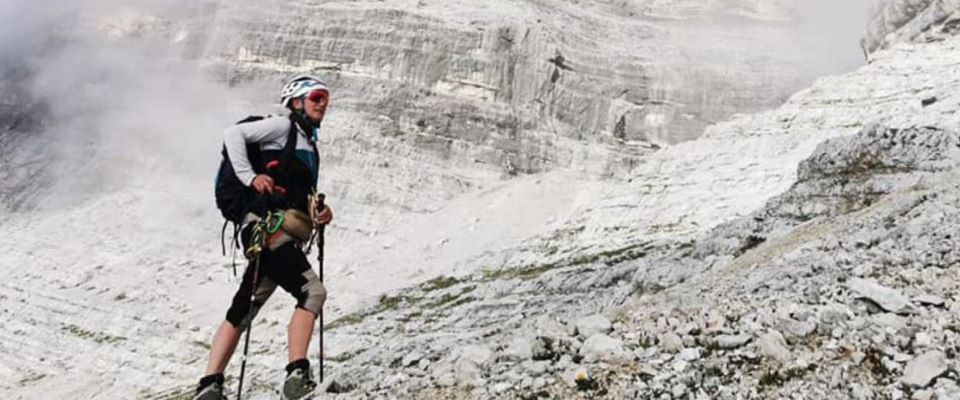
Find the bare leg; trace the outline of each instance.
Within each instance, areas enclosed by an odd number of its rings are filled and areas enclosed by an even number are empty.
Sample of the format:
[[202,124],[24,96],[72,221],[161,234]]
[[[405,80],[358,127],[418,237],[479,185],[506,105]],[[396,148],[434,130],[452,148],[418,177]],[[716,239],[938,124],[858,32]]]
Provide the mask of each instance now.
[[223,321],[215,334],[211,348],[206,374],[209,375],[223,373],[230,359],[236,348],[242,333],[227,321]]
[[316,314],[301,308],[296,308],[291,319],[288,329],[288,340],[289,342],[288,355],[290,362],[307,358],[307,353],[309,346],[310,338],[313,332]]

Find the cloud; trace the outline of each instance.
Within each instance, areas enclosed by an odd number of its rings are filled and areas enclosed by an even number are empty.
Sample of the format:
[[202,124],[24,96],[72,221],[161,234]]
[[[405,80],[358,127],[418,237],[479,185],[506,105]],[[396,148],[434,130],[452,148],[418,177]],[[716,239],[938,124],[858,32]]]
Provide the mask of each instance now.
[[[134,3],[114,0],[88,2],[50,1],[38,8],[34,1],[6,0],[0,7],[0,49],[5,56],[0,62],[0,87],[12,94],[0,97],[0,117],[13,118],[28,116],[34,126],[0,125],[0,160],[7,160],[0,164],[0,199],[8,208],[61,207],[79,202],[106,190],[115,190],[131,185],[149,186],[150,182],[173,177],[212,184],[218,158],[219,138],[225,122],[237,118],[239,101],[233,90],[204,73],[196,62],[180,58],[181,50],[169,40],[169,30],[189,7],[185,1],[151,1]],[[30,169],[31,173],[15,170]]]
[[[851,71],[865,62],[859,43],[865,29],[870,8],[877,0],[847,0],[840,2],[829,0],[723,0],[704,7],[702,18],[691,18],[678,23],[669,43],[678,47],[657,55],[666,65],[666,75],[678,75],[680,80],[702,80],[710,87],[705,94],[695,93],[694,100],[703,97],[704,101],[723,102],[723,107],[734,107],[739,112],[753,112],[782,103],[789,94],[808,86],[818,77]],[[673,60],[671,50],[679,54]],[[728,114],[719,114],[714,117],[721,118]]]
[[871,7],[876,6],[877,0],[806,0],[799,2],[799,12],[796,26],[800,41],[804,46],[810,57],[811,63],[824,73],[835,73],[849,70],[864,63],[865,58],[859,43],[865,32]]

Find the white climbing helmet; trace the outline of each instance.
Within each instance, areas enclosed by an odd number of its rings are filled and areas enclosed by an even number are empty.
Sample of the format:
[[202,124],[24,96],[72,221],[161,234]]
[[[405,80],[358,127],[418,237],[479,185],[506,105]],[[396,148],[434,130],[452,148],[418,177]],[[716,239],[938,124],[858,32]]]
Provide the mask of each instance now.
[[325,82],[316,77],[308,75],[299,75],[289,80],[282,88],[280,98],[280,106],[288,107],[291,99],[303,96],[314,90],[319,89],[329,92],[329,89]]

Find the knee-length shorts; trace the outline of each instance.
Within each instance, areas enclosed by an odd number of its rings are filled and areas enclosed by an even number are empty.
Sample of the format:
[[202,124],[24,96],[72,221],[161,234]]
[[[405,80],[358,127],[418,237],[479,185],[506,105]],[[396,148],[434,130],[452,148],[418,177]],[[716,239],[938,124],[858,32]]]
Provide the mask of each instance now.
[[[226,320],[241,331],[247,328],[252,320],[278,286],[282,288],[296,299],[296,307],[309,311],[315,315],[319,315],[326,298],[325,288],[301,249],[289,242],[273,251],[266,249],[260,254],[259,266],[253,261],[249,262],[245,270],[241,284],[234,296],[226,315]],[[259,268],[257,282],[254,282],[255,269]]]

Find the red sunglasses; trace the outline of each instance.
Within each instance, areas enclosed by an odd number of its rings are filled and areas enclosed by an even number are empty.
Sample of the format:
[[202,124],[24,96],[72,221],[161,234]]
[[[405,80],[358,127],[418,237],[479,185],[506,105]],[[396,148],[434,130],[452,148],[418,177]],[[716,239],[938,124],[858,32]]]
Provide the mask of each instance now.
[[328,99],[329,95],[327,91],[321,89],[317,89],[312,91],[308,93],[306,97],[311,101],[315,103],[319,103],[324,102]]

